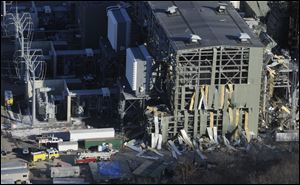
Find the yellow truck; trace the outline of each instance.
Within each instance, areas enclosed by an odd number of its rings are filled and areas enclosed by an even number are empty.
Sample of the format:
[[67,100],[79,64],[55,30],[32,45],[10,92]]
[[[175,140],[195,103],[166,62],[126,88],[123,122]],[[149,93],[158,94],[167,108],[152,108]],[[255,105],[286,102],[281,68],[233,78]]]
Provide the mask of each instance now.
[[47,151],[32,152],[31,154],[32,158],[32,162],[42,161],[52,159],[50,160],[54,160],[54,159],[59,157],[60,156],[57,150],[52,148],[50,149],[45,150]]

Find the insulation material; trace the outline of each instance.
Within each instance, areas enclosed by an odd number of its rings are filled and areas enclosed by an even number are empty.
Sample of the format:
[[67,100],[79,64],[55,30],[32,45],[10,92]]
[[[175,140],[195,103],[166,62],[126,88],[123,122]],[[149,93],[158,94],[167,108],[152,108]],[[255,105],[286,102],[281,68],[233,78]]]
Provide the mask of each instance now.
[[194,92],[192,96],[191,101],[189,108],[190,111],[192,111],[194,106],[195,92]]
[[213,112],[210,112],[210,127],[213,128],[214,126],[214,116]]
[[219,98],[219,109],[223,109],[224,103],[224,98],[225,90],[225,86],[224,85],[220,85]]

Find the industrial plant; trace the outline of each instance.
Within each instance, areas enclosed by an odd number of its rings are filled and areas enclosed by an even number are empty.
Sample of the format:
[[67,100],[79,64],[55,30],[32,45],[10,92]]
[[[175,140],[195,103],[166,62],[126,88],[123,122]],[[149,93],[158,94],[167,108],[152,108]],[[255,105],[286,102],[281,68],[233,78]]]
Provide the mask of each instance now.
[[299,183],[299,1],[1,1],[1,184],[129,184],[210,183],[243,183],[248,184]]

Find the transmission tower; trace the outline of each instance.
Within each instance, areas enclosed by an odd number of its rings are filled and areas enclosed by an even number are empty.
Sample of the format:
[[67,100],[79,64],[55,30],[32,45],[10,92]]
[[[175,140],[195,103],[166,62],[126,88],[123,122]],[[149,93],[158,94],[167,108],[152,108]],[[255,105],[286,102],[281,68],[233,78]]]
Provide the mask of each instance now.
[[6,13],[5,18],[5,26],[8,32],[14,34],[17,42],[17,46],[21,49],[16,49],[14,56],[14,61],[18,78],[24,80],[27,85],[31,84],[32,90],[32,125],[34,125],[36,121],[36,99],[35,84],[35,80],[44,80],[45,76],[45,63],[43,53],[41,49],[31,49],[32,35],[33,22],[30,13],[25,12],[21,13],[18,12],[18,7],[16,4],[16,9],[15,14],[11,13]]

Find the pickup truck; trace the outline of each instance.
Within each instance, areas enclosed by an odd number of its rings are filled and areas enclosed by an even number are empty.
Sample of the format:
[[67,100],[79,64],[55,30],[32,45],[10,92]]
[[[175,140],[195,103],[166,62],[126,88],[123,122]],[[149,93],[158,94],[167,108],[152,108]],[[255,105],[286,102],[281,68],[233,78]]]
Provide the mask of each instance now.
[[40,145],[41,144],[56,143],[62,142],[64,141],[60,138],[54,137],[55,136],[50,136],[48,137],[38,137],[37,139]]

